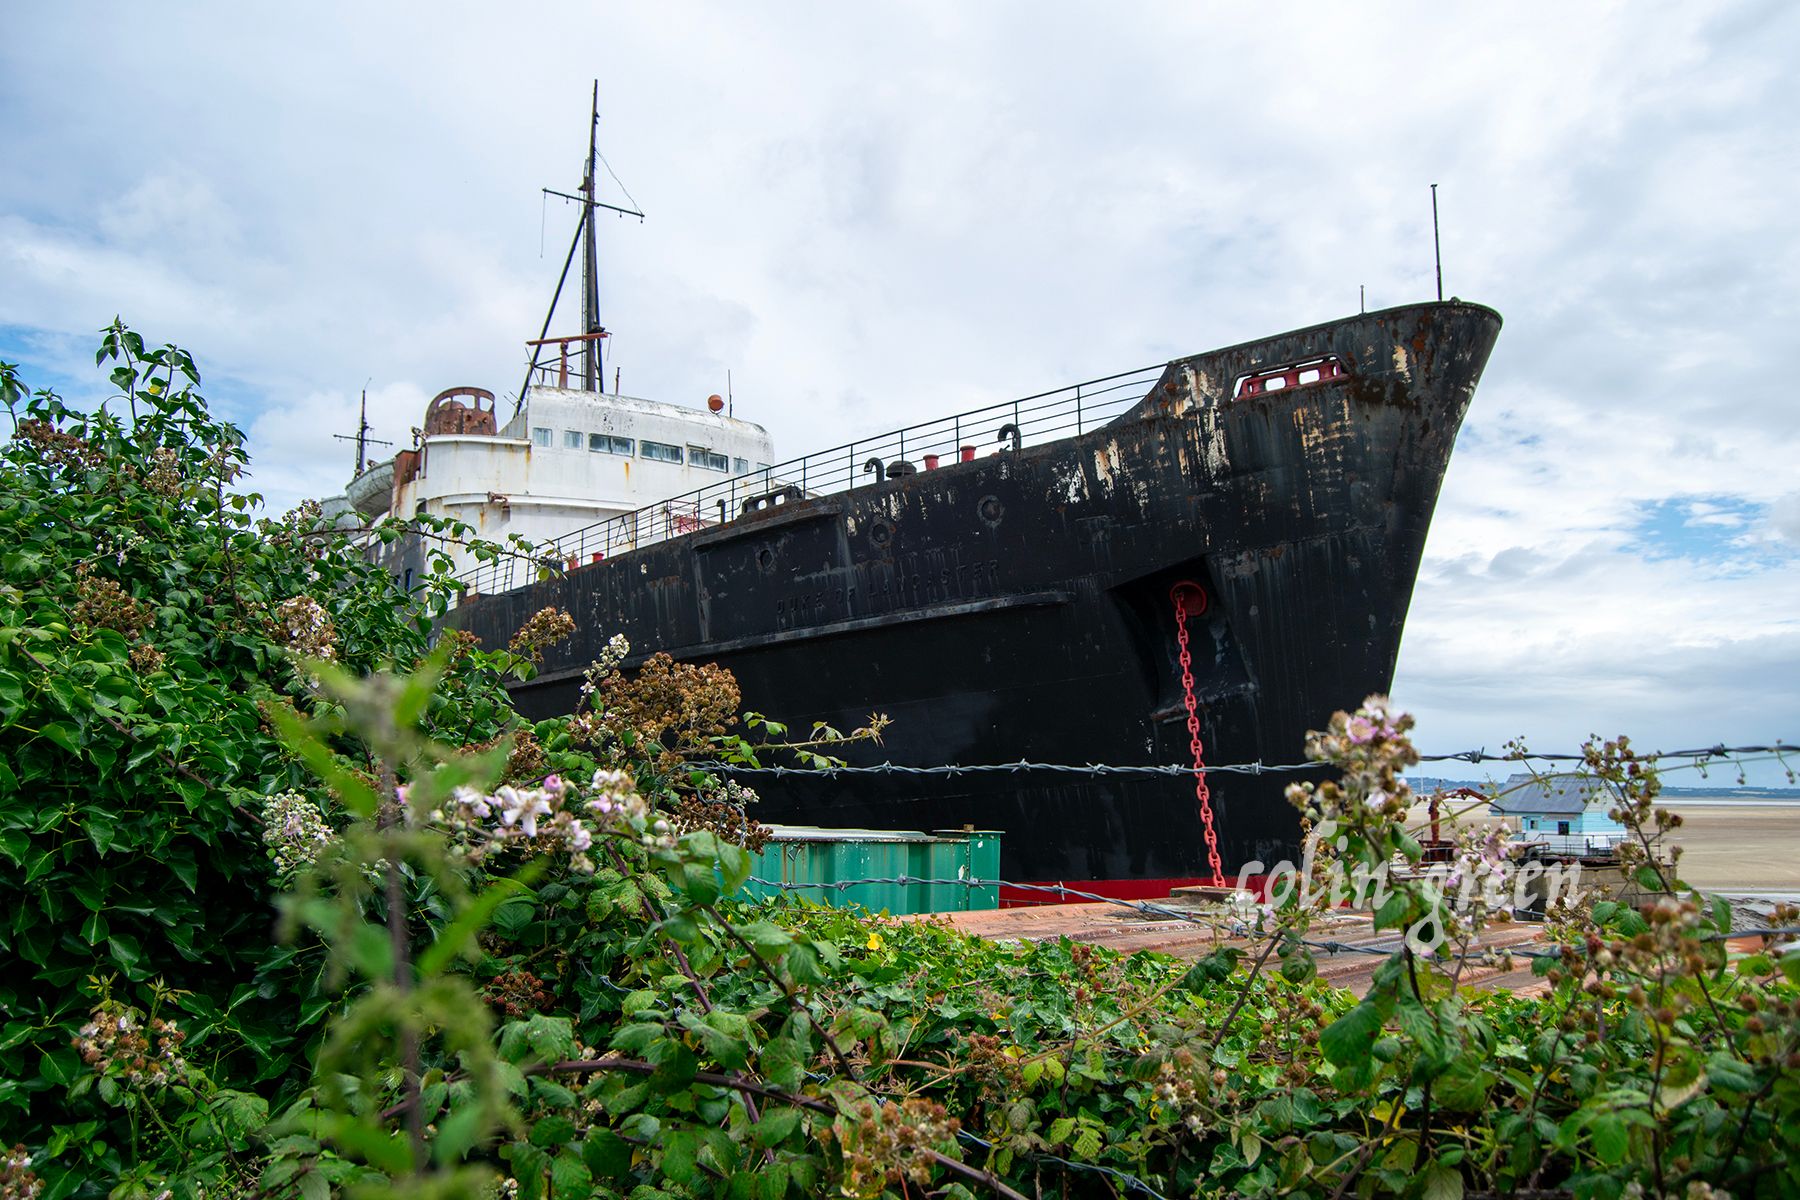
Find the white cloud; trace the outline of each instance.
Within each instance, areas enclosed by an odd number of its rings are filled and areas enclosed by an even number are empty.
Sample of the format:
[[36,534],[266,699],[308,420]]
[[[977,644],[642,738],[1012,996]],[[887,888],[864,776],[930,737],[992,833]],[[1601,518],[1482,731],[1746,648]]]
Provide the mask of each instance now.
[[[1446,290],[1495,305],[1508,319],[1448,474],[1414,603],[1397,688],[1427,712],[1426,741],[1497,743],[1516,731],[1565,743],[1595,727],[1796,736],[1793,603],[1800,516],[1789,363],[1800,269],[1800,153],[1788,121],[1799,89],[1788,68],[1800,14],[1781,4],[1443,6],[1419,2],[1379,10],[930,4],[900,8],[670,4],[608,11],[554,4],[526,20],[474,10],[322,4],[301,21],[246,6],[29,8],[13,15],[0,57],[0,122],[12,171],[0,178],[0,338],[44,369],[74,374],[89,332],[120,312],[154,340],[179,340],[201,355],[210,395],[250,431],[259,485],[277,508],[341,485],[357,392],[367,378],[376,436],[404,442],[429,395],[456,383],[514,392],[565,247],[573,213],[536,192],[577,183],[589,79],[602,79],[602,147],[650,219],[602,222],[602,303],[627,392],[697,403],[732,374],[738,407],[792,454],[966,407],[1346,314],[1366,284],[1371,308],[1418,298],[1433,288],[1428,183],[1441,183]],[[1645,514],[1664,504],[1738,542],[1708,560],[1645,553]]]

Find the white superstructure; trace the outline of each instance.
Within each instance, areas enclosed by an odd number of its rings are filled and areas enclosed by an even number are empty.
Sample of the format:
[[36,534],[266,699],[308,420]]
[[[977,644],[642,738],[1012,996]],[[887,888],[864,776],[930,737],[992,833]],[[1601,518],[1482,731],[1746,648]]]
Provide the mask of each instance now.
[[[491,392],[470,388],[452,389],[431,401],[418,445],[364,472],[348,489],[352,503],[364,517],[430,515],[456,519],[472,527],[479,538],[502,542],[515,533],[541,545],[573,530],[697,490],[715,481],[767,468],[774,457],[771,438],[762,426],[716,412],[627,396],[540,385],[528,389],[525,403],[503,427],[496,429]],[[451,547],[459,572],[474,562],[461,547]]]
[[[520,406],[502,427],[497,421],[494,393],[476,387],[451,388],[431,400],[413,447],[363,471],[367,415],[356,438],[358,473],[346,488],[344,501],[366,520],[427,514],[470,525],[479,540],[504,543],[516,534],[535,545],[532,558],[508,562],[507,583],[528,582],[540,567],[570,568],[579,564],[557,540],[598,522],[661,505],[646,521],[634,518],[624,539],[581,551],[585,562],[642,536],[670,536],[725,518],[728,503],[703,513],[696,502],[671,507],[664,502],[726,479],[763,472],[762,491],[775,485],[766,475],[774,457],[771,440],[763,427],[725,414],[729,404],[714,394],[702,409],[604,392],[606,330],[600,325],[594,223],[596,208],[641,218],[644,214],[595,199],[597,83],[590,115],[587,169],[578,194],[549,193],[581,203],[581,216],[562,271],[565,282],[577,251],[582,251],[582,332],[527,341],[532,351]],[[424,560],[406,540],[376,543],[374,549],[408,587]],[[443,541],[459,577],[475,565],[474,555],[457,542]],[[547,334],[564,290],[560,280],[543,330]]]

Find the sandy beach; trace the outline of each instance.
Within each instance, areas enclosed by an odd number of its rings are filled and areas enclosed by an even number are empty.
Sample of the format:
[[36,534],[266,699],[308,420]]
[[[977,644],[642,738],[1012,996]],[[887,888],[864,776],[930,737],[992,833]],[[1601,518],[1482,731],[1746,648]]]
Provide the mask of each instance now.
[[[1670,839],[1684,848],[1679,870],[1684,880],[1704,889],[1747,893],[1786,892],[1800,893],[1800,806],[1766,806],[1694,804],[1701,797],[1685,797],[1664,806],[1681,815],[1684,823]],[[1480,810],[1461,819],[1485,823],[1489,818]],[[1422,805],[1412,816],[1421,824],[1428,819]]]

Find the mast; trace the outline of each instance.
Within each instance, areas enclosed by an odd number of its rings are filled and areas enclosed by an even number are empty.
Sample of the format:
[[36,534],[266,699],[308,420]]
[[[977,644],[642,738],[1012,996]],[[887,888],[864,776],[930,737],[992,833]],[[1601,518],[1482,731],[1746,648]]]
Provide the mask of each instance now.
[[585,200],[583,227],[584,252],[583,271],[583,332],[589,336],[583,361],[583,391],[599,392],[603,377],[600,338],[594,335],[600,333],[595,226],[595,208],[597,153],[597,79],[594,83],[590,122],[590,141],[585,175],[581,189]]
[[595,210],[602,209],[644,220],[644,214],[635,208],[626,208],[597,201],[597,166],[598,84],[595,80],[590,115],[590,142],[585,175],[577,195],[543,187],[543,194],[582,204],[582,211],[538,339],[527,343],[533,351],[513,409],[516,416],[538,368],[542,346],[559,344],[566,365],[569,343],[577,337],[555,338],[548,334],[578,249],[583,251],[583,316],[581,362],[582,389],[597,393],[603,386],[603,366],[601,344],[606,335],[599,319]]
[[356,457],[354,477],[363,474],[366,468],[367,456],[367,447],[372,444],[385,445],[392,445],[391,442],[368,437],[371,427],[367,420],[366,405],[366,385],[362,390],[358,432],[354,436],[333,434],[333,438],[337,440],[354,441],[356,445]]

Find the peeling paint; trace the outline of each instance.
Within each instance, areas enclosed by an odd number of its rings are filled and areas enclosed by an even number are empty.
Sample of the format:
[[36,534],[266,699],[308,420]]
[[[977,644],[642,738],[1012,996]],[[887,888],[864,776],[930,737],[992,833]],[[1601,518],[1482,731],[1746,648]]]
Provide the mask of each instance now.
[[1085,479],[1078,462],[1052,464],[1053,482],[1047,498],[1053,503],[1077,503],[1086,499],[1087,495]]
[[1396,342],[1393,348],[1393,369],[1404,381],[1411,382],[1411,372],[1407,350],[1405,344]]
[[1110,439],[1102,445],[1095,447],[1093,454],[1095,481],[1108,491],[1112,489],[1117,474],[1120,469],[1120,453],[1117,439]]

